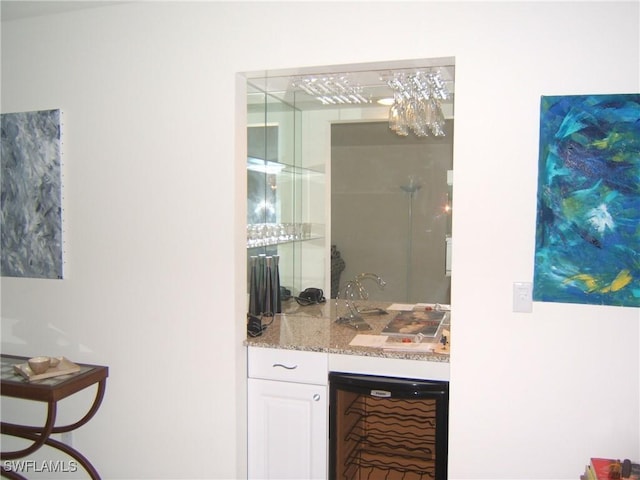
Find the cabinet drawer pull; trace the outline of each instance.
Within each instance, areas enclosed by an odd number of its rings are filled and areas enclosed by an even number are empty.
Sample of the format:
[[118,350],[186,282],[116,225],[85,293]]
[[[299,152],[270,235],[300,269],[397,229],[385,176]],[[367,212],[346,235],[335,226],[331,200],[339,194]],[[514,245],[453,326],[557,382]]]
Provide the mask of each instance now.
[[320,400],[320,395],[316,393],[317,394],[314,394],[312,398],[313,398],[313,400],[317,402],[318,401]]
[[274,369],[275,367],[279,367],[284,368],[288,370],[293,370],[297,368],[297,365],[292,366],[288,366],[280,363],[274,363],[273,365]]

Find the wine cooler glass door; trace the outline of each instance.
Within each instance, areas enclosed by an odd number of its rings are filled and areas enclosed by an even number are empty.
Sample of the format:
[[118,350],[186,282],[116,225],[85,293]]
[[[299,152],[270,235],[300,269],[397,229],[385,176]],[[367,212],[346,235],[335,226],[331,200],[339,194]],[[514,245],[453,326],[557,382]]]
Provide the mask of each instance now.
[[448,412],[448,382],[405,379],[362,375],[343,374],[331,371],[329,378],[330,386],[330,478],[339,480],[384,478],[390,480],[398,479],[447,480]]

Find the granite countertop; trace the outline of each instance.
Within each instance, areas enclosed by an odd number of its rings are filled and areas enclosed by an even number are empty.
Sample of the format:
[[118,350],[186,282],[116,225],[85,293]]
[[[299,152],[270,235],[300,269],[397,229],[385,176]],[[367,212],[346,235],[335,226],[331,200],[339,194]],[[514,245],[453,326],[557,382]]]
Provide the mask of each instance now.
[[[250,346],[309,351],[366,356],[430,361],[435,362],[449,362],[449,354],[432,352],[410,352],[386,351],[381,348],[354,346],[348,345],[357,334],[366,334],[379,335],[384,327],[399,312],[386,309],[392,304],[359,301],[355,303],[360,307],[385,309],[388,313],[381,315],[367,315],[363,318],[373,329],[358,331],[348,326],[336,323],[336,300],[328,300],[324,304],[304,306],[299,305],[292,299],[283,303],[283,314],[263,318],[263,326],[268,325],[260,337],[247,337],[245,345]],[[346,315],[347,310],[343,300],[337,307],[341,316]],[[450,329],[449,321],[447,320],[442,328]],[[438,342],[440,338],[440,331],[433,341]]]

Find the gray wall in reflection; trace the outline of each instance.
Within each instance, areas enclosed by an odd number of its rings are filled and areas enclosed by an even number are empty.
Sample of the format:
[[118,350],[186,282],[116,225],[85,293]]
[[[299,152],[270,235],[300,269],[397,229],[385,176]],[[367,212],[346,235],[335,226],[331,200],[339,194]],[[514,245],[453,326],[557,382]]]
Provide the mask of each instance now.
[[[445,275],[446,235],[450,233],[451,217],[444,209],[450,200],[447,171],[452,169],[453,121],[447,123],[447,137],[440,138],[399,137],[389,130],[386,123],[367,123],[337,124],[332,126],[331,172],[332,199],[331,224],[331,243],[337,247],[347,266],[341,276],[341,287],[360,272],[378,273],[388,283],[382,291],[375,284],[365,285],[373,301],[450,303],[450,277]],[[419,187],[413,195],[406,191],[412,182]]]

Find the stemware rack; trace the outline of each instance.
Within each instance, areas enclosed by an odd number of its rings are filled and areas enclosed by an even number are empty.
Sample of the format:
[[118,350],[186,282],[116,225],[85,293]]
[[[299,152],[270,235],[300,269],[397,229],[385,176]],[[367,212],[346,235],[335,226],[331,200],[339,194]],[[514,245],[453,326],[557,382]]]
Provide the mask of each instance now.
[[435,480],[436,410],[436,400],[379,398],[364,395],[357,395],[344,412],[344,428],[342,432],[346,453],[342,470],[344,480],[359,479],[357,480],[383,478],[387,480],[401,479],[406,480]]

